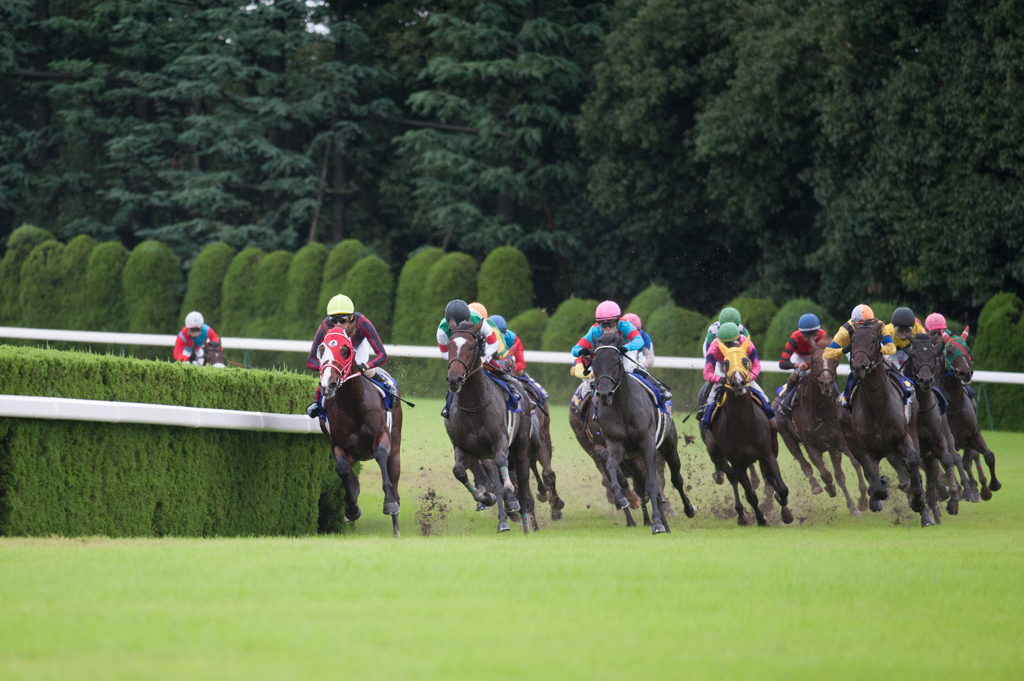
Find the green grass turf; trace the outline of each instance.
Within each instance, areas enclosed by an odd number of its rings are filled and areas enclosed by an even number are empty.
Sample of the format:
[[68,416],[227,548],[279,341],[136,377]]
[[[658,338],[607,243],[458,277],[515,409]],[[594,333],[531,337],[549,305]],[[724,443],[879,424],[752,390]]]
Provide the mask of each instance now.
[[595,469],[571,437],[565,408],[555,408],[555,467],[566,504],[564,521],[551,522],[541,506],[542,532],[524,537],[518,527],[499,537],[493,512],[474,513],[472,499],[451,476],[451,454],[434,401],[406,411],[402,515],[403,539],[393,541],[372,463],[362,475],[364,517],[342,536],[219,540],[0,539],[0,679],[217,678],[485,679],[528,678],[846,679],[1021,678],[1024,674],[1024,530],[1024,435],[990,433],[1004,487],[990,502],[961,504],[961,514],[923,530],[903,499],[887,502],[885,512],[851,518],[840,498],[813,495],[788,452],[780,456],[798,522],[791,526],[740,527],[728,516],[732,491],[712,484],[706,453],[696,444],[682,449],[698,518],[670,517],[673,534],[652,537],[648,528],[629,529],[607,503]]

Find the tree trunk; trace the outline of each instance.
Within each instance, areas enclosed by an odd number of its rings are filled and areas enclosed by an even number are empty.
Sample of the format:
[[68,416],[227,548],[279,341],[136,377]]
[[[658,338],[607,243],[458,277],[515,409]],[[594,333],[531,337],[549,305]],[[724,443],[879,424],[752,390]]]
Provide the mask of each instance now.
[[333,199],[332,230],[332,242],[337,243],[345,239],[345,196],[341,193],[344,188],[345,181],[344,154],[344,144],[336,145],[333,159],[334,165],[332,177],[334,190]]

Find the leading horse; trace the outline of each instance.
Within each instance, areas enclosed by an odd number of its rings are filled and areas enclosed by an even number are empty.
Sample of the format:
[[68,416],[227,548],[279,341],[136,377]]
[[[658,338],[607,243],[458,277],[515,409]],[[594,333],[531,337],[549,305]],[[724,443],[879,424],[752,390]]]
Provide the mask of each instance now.
[[326,334],[317,352],[320,363],[320,385],[326,417],[320,420],[321,428],[329,442],[336,461],[336,470],[342,481],[345,492],[345,521],[356,521],[361,515],[358,500],[360,489],[358,478],[353,469],[357,461],[375,460],[380,467],[384,496],[383,513],[392,517],[394,537],[400,537],[398,517],[400,509],[398,487],[401,469],[400,455],[402,420],[401,404],[396,396],[393,409],[386,411],[381,393],[373,383],[359,372],[352,372],[355,353],[348,335],[341,329],[333,329]]

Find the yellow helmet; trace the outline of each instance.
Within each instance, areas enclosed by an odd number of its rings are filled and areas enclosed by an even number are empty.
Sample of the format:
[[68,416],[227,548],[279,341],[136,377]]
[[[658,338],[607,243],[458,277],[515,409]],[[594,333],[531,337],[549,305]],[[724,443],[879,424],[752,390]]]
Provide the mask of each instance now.
[[327,309],[327,315],[330,316],[341,314],[350,314],[354,313],[354,305],[351,299],[347,295],[340,294],[333,297],[328,304]]
[[469,304],[469,308],[474,311],[478,312],[486,320],[488,316],[486,308],[479,302],[474,302]]

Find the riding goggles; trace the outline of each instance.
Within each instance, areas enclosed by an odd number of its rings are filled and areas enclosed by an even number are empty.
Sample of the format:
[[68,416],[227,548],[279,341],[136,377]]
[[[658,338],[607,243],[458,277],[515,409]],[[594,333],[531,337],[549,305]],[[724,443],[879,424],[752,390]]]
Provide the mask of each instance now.
[[328,318],[330,326],[341,325],[345,325],[349,323],[352,318],[352,314],[340,314],[331,316]]

